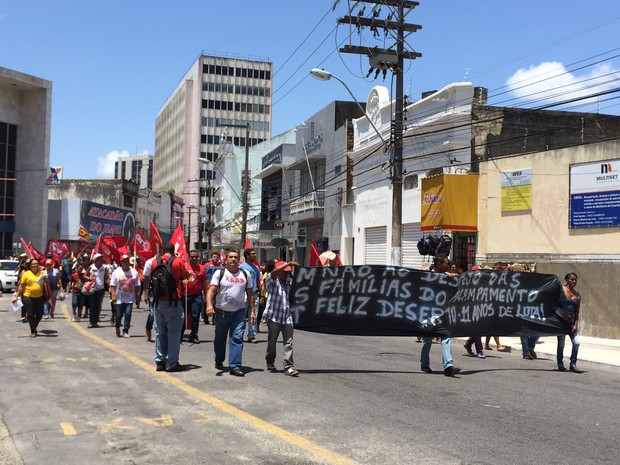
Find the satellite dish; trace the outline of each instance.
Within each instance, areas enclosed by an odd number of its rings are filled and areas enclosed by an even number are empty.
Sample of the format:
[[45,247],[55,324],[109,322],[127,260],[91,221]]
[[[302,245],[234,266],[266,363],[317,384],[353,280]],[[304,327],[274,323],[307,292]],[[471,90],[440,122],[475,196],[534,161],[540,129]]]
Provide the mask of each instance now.
[[276,248],[285,247],[289,245],[289,243],[288,239],[284,238],[275,238],[270,241],[271,246],[276,247]]

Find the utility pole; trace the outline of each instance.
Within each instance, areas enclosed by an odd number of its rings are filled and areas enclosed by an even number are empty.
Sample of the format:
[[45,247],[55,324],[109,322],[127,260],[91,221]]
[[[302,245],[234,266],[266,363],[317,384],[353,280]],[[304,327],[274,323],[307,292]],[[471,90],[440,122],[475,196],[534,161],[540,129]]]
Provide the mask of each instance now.
[[249,120],[246,124],[224,124],[219,122],[219,119],[216,124],[221,127],[244,128],[246,129],[245,142],[245,152],[244,175],[242,178],[243,182],[242,187],[242,223],[241,236],[239,250],[243,250],[245,247],[247,232],[247,221],[249,206],[248,200],[250,187],[249,172],[249,154],[250,142],[249,138],[250,132],[250,124]]
[[[404,87],[404,59],[413,59],[421,57],[421,53],[405,51],[405,31],[409,34],[421,29],[420,25],[405,23],[406,9],[407,13],[420,4],[416,1],[394,0],[381,0],[377,1],[361,1],[357,3],[370,3],[375,4],[370,13],[371,17],[364,17],[365,5],[356,16],[351,13],[337,22],[354,26],[360,31],[364,27],[368,27],[373,33],[374,39],[379,37],[378,29],[383,29],[386,37],[392,31],[396,31],[396,48],[381,49],[377,47],[365,47],[346,45],[340,49],[341,52],[368,55],[370,64],[369,77],[374,70],[376,78],[381,72],[385,76],[389,69],[396,77],[396,89],[395,110],[391,133],[393,145],[391,163],[393,192],[392,199],[392,227],[390,264],[394,266],[400,266],[402,262],[402,185],[403,163],[403,109]],[[396,21],[392,20],[394,13],[391,7],[386,19],[379,19],[381,6],[396,7]]]

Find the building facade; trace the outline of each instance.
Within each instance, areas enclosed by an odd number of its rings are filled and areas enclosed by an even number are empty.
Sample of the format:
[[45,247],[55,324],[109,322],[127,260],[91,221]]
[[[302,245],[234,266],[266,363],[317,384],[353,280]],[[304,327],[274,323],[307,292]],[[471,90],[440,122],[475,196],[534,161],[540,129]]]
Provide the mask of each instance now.
[[[155,161],[153,184],[155,190],[172,192],[184,198],[186,209],[184,216],[194,208],[199,210],[215,202],[208,197],[214,193],[207,183],[217,178],[217,171],[208,173],[210,167],[199,163],[200,158],[216,163],[223,144],[230,144],[245,151],[246,144],[251,147],[271,137],[272,115],[272,63],[265,59],[239,56],[217,56],[201,54],[164,103],[156,119],[155,142]],[[198,242],[198,236],[205,232],[204,223],[198,223],[188,232],[191,244]],[[203,219],[208,215],[199,215]]]
[[137,184],[140,189],[144,189],[153,190],[153,155],[136,155],[134,156],[119,157],[115,163],[115,179],[130,180]]
[[50,142],[52,83],[46,80],[0,67],[0,256],[5,256],[16,251],[13,245],[22,237],[40,249],[47,245],[47,195],[48,188],[46,182],[50,167]]

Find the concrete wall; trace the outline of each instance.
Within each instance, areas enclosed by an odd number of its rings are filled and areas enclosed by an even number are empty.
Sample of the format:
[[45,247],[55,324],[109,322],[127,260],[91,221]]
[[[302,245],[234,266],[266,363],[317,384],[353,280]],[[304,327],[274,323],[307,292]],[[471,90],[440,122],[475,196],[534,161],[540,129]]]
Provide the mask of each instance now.
[[[582,331],[584,335],[620,339],[620,227],[569,229],[569,169],[571,164],[617,159],[620,152],[620,141],[611,141],[493,160],[480,163],[479,206],[478,222],[479,230],[477,257],[479,262],[488,263],[499,261],[536,262],[536,272],[556,274],[563,280],[566,273],[573,271],[579,275],[578,288],[583,295],[582,314]],[[532,206],[531,211],[501,212],[501,172],[518,170],[532,168]]]

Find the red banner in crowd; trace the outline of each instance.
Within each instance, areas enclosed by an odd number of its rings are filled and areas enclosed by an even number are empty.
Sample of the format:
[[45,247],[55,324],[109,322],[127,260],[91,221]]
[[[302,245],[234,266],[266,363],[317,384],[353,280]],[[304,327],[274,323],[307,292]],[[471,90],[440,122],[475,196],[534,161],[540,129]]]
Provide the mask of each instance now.
[[180,223],[172,235],[170,241],[175,247],[175,251],[182,260],[188,262],[188,256],[182,229]]
[[163,242],[163,241],[159,232],[152,220],[150,223],[150,239],[151,249],[153,252],[153,254],[155,254],[159,251],[159,247]]

